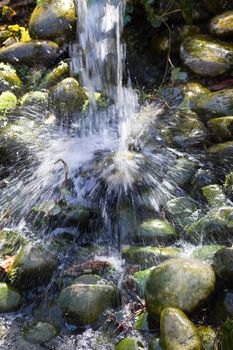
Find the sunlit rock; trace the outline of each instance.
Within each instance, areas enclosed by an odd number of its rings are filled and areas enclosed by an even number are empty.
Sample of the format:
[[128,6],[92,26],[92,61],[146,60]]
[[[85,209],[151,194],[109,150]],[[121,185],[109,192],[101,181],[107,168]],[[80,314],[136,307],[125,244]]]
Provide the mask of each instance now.
[[53,86],[58,83],[63,79],[67,78],[69,75],[69,66],[67,62],[61,61],[58,65],[45,75],[45,76],[40,83],[39,86],[42,89],[47,89]]
[[30,37],[37,39],[45,39],[54,40],[60,38],[69,38],[75,32],[76,20],[76,15],[75,4],[73,0],[45,0],[38,2],[37,6],[34,10],[31,16],[29,24]]
[[211,19],[210,26],[210,32],[213,34],[221,36],[229,36],[233,35],[233,11],[227,11]]
[[3,92],[8,90],[13,91],[18,91],[22,86],[22,82],[21,80],[17,74],[16,70],[11,66],[7,64],[1,63],[0,64],[0,92]]
[[18,291],[5,283],[0,283],[0,311],[1,313],[6,312],[11,312],[16,310],[21,306],[22,302],[22,297]]
[[226,197],[221,186],[216,184],[212,184],[202,188],[202,192],[207,201],[210,206],[215,207],[220,207],[225,205],[226,201]]
[[181,310],[174,308],[169,307],[162,311],[160,322],[161,342],[164,350],[201,350],[202,348],[200,337],[197,329],[195,326]]
[[166,243],[173,240],[177,237],[177,233],[174,228],[169,222],[158,219],[150,219],[142,222],[142,224],[138,227],[136,235],[136,240],[143,242],[153,242]]
[[21,99],[21,105],[24,106],[30,107],[31,106],[35,106],[35,105],[39,108],[45,109],[48,108],[48,94],[47,92],[37,91],[33,91],[26,93]]
[[211,266],[206,262],[201,261],[197,259],[171,259],[164,262],[157,266],[152,270],[146,283],[145,293],[145,297],[147,308],[149,315],[152,319],[156,318],[166,307],[176,307],[188,313],[196,309],[202,302],[206,300],[213,291],[215,286],[215,274]]
[[189,225],[193,223],[195,221],[195,217],[191,216],[198,210],[197,203],[191,198],[187,196],[188,197],[180,197],[172,199],[166,203],[165,210],[166,214],[170,221],[171,221],[178,227],[184,228]]
[[180,53],[181,53],[181,57],[185,64],[194,72],[199,75],[206,76],[217,76],[227,72],[233,67],[233,44],[217,42],[214,40],[205,36],[196,36],[187,38],[182,42]]

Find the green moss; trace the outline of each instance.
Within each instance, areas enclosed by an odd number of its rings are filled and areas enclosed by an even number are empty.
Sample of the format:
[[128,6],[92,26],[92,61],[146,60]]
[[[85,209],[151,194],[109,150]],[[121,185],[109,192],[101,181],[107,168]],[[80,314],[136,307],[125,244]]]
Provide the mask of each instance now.
[[130,338],[126,338],[122,340],[116,345],[115,350],[137,350],[144,349],[144,347],[142,343],[136,339]]
[[201,188],[204,196],[209,204],[210,205],[214,207],[222,206],[225,204],[226,200],[225,194],[224,194],[221,186],[214,184],[213,185],[209,185]]
[[8,114],[14,110],[16,108],[17,104],[17,98],[13,93],[9,91],[4,91],[0,96],[0,117]]
[[42,105],[45,107],[48,106],[48,93],[39,91],[33,91],[24,95],[21,100],[21,105],[26,106],[26,105],[28,106],[37,104]]
[[61,80],[69,76],[69,65],[65,62],[60,62],[58,66],[53,69],[52,71],[48,73],[42,81],[39,86],[43,89],[47,89],[58,83]]
[[20,306],[22,302],[22,298],[18,291],[5,283],[0,283],[0,312],[11,312],[17,310]]
[[233,133],[233,116],[229,116],[227,117],[215,118],[208,121],[208,127],[211,129],[212,133],[217,140],[219,141],[223,141],[227,140],[232,139]]

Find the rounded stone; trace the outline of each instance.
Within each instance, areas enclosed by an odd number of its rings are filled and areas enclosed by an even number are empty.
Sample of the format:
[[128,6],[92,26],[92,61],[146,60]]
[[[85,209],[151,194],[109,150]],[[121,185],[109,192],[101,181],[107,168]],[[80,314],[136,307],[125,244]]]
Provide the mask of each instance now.
[[229,36],[233,35],[233,11],[231,10],[232,11],[227,11],[219,15],[212,18],[210,22],[210,32],[213,34],[221,36]]
[[177,234],[174,228],[169,222],[158,219],[149,219],[151,220],[146,220],[140,225],[139,226],[137,230],[137,240],[145,242],[158,242],[163,243],[172,240],[177,237]]
[[196,309],[200,304],[206,300],[213,291],[215,286],[215,273],[211,266],[206,262],[196,259],[184,259],[180,258],[178,259],[171,259],[162,263],[154,268],[152,270],[146,283],[145,294],[146,305],[149,313],[152,319],[161,314],[162,311],[167,307],[176,307],[188,313]]
[[160,322],[161,342],[164,350],[201,350],[202,348],[200,337],[197,329],[195,326],[181,310],[174,308],[167,308],[162,311]]
[[16,310],[21,306],[22,302],[22,297],[18,291],[5,283],[0,283],[0,312],[11,312]]
[[185,64],[195,73],[202,76],[210,76],[214,77],[225,73],[230,70],[233,66],[233,44],[218,42],[212,39],[205,36],[200,35],[186,38],[182,43],[180,51],[181,57]]

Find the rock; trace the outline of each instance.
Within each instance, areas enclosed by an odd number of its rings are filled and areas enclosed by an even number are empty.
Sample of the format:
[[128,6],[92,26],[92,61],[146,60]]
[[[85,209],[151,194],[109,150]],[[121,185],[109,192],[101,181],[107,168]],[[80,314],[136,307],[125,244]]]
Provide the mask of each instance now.
[[122,258],[125,259],[128,263],[132,264],[136,264],[140,265],[141,268],[148,268],[154,266],[163,261],[168,259],[178,257],[182,251],[178,248],[174,247],[155,247],[151,246],[141,247],[136,246],[138,247],[128,247],[123,249],[122,254]]
[[191,182],[192,190],[193,195],[197,195],[197,192],[201,191],[202,187],[204,187],[211,184],[216,183],[216,178],[214,173],[212,169],[199,169],[195,174],[193,177]]
[[215,207],[219,207],[224,206],[224,205],[226,202],[226,197],[221,186],[220,185],[212,184],[214,185],[209,185],[202,188],[202,190],[203,194],[207,201],[210,206]]
[[51,340],[57,335],[57,331],[56,330],[53,326],[48,323],[45,323],[39,322],[27,327],[24,330],[24,339],[31,343],[34,343],[43,344],[50,341]]
[[17,74],[15,69],[11,66],[8,64],[0,63],[0,92],[3,92],[8,90],[12,91],[16,91],[20,89],[22,87],[22,83],[21,80]]
[[162,311],[160,322],[161,342],[164,350],[201,350],[202,348],[200,337],[197,329],[194,324],[190,321],[184,313],[178,309],[174,308],[167,308]]
[[49,41],[45,41],[33,40],[28,42],[18,42],[9,46],[0,49],[0,61],[7,63],[18,65],[32,66],[36,64],[48,66],[53,64],[57,60],[60,55],[59,47],[56,43]]
[[198,162],[191,158],[180,157],[182,158],[178,158],[174,166],[168,171],[167,175],[169,179],[175,186],[179,186],[183,187],[189,184],[192,178],[196,172],[198,167]]
[[15,109],[17,105],[17,98],[13,93],[9,91],[4,91],[6,92],[2,92],[0,96],[0,119],[2,116],[4,117]]
[[223,289],[218,291],[213,299],[213,301],[211,304],[210,315],[211,319],[215,321],[216,322],[224,322],[228,319],[233,319],[233,291],[231,290],[223,290]]
[[39,246],[35,246],[28,244],[20,250],[13,265],[12,271],[10,271],[9,276],[11,283],[16,286],[23,290],[32,288],[38,286],[43,285],[49,282],[56,267],[58,262],[56,257],[54,256],[46,250]]
[[214,255],[218,250],[224,247],[223,245],[211,244],[207,245],[205,245],[198,247],[194,249],[191,255],[192,258],[196,258],[201,260],[205,260],[211,262],[212,262]]
[[40,1],[34,10],[31,16],[29,24],[29,32],[31,37],[37,39],[44,39],[53,40],[66,37],[68,40],[75,33],[76,25],[76,15],[75,4],[73,0],[43,0],[45,1]]
[[50,97],[51,104],[52,104],[59,115],[63,117],[72,115],[76,112],[81,112],[83,109],[86,101],[88,101],[88,96],[85,89],[80,86],[78,82],[73,78],[66,78],[59,83],[51,90]]
[[217,336],[217,332],[212,328],[211,327],[201,326],[202,327],[198,327],[198,330],[202,345],[204,350],[218,350],[218,347],[216,341]]
[[[228,141],[228,142],[217,144],[216,144],[212,146],[208,149],[209,154],[211,154],[211,155],[219,158],[219,160],[222,160],[224,156],[225,157],[231,157],[233,153],[233,141]],[[228,158],[224,158],[224,162],[226,159]]]
[[166,243],[173,240],[177,238],[177,234],[175,230],[171,224],[169,222],[158,219],[153,219],[151,220],[146,220],[142,222],[139,226],[137,230],[136,236],[138,241],[147,242],[153,242]]
[[11,312],[16,310],[21,306],[22,302],[22,297],[18,291],[5,283],[0,283],[0,311],[1,313],[6,312]]
[[30,107],[31,106],[37,105],[37,109],[39,107],[43,109],[49,108],[48,107],[48,94],[47,92],[37,91],[31,91],[33,92],[29,92],[24,95],[23,96],[21,100],[21,105],[24,106]]
[[215,271],[217,277],[219,278],[228,285],[232,286],[233,288],[233,248],[229,248],[225,247],[216,252],[213,258],[213,263],[212,265]]
[[145,291],[145,298],[148,311],[151,318],[156,318],[156,315],[160,315],[163,309],[167,307],[176,307],[188,313],[196,309],[201,303],[207,299],[214,289],[215,285],[215,274],[211,266],[206,262],[195,259],[183,259],[171,259],[162,263],[154,268],[151,272],[147,281]]
[[219,15],[212,18],[210,22],[210,32],[215,35],[222,36],[229,36],[233,35],[233,11],[231,10],[232,11],[227,11]]
[[229,350],[233,349],[233,320],[229,320],[225,322],[222,327],[221,330],[222,337],[221,338],[221,350]]
[[0,26],[0,44],[2,45],[6,40],[12,36],[12,32],[6,28],[8,27],[6,26]]
[[167,217],[177,226],[183,228],[193,223],[195,219],[195,218],[191,216],[198,210],[196,202],[191,198],[190,197],[186,197],[182,196],[184,197],[180,197],[172,199],[166,203],[165,210]]
[[152,339],[149,345],[149,350],[163,350],[160,339],[158,338],[152,338]]
[[202,76],[209,76],[214,77],[225,73],[230,70],[233,66],[233,46],[232,44],[217,42],[214,40],[205,36],[200,35],[186,38],[182,43],[180,51],[181,57],[185,64],[195,73]]
[[144,349],[144,347],[142,343],[136,339],[130,338],[125,338],[122,340],[116,345],[115,350],[137,350]]
[[59,296],[59,301],[64,313],[68,318],[70,320],[79,326],[92,325],[96,322],[101,314],[108,308],[113,308],[117,306],[118,301],[117,292],[116,288],[110,285],[104,284],[98,284],[94,285],[86,284],[73,284],[62,290]]
[[136,289],[138,294],[142,297],[144,297],[145,292],[145,288],[146,284],[151,272],[153,269],[153,267],[140,271],[136,272],[134,275],[136,282]]
[[16,231],[8,230],[4,230],[0,231],[0,253],[1,257],[5,256],[6,255],[13,256],[11,255],[16,255],[20,249],[28,243],[28,239],[25,237],[20,233]]
[[58,66],[53,69],[53,70],[46,74],[39,86],[42,89],[47,89],[53,86],[58,83],[63,79],[67,78],[69,75],[69,66],[67,62],[61,61]]
[[228,116],[226,117],[214,118],[209,120],[207,124],[210,129],[212,133],[212,134],[216,140],[221,142],[222,141],[232,140],[233,138],[233,116]]
[[74,279],[73,284],[79,284],[94,285],[98,284],[102,279],[99,275],[88,274],[84,274]]
[[63,314],[62,310],[60,306],[56,301],[50,300],[47,298],[44,300],[42,300],[41,304],[36,307],[33,311],[33,319],[38,322],[46,323],[52,325],[56,330],[60,330],[64,322]]
[[223,206],[225,207],[215,208],[211,210],[203,217],[189,227],[186,231],[189,238],[195,241],[200,241],[200,237],[201,235],[204,242],[212,242],[214,239],[218,242],[225,242],[226,240],[231,238],[233,231],[232,221],[233,215],[233,208],[230,206]]
[[142,312],[136,319],[135,321],[134,328],[139,331],[149,331],[148,320],[148,316],[147,312]]

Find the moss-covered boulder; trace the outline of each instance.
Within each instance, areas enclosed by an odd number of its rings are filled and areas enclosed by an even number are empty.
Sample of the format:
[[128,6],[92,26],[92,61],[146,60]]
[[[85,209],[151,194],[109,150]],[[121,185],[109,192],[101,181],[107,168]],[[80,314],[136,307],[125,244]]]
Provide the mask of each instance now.
[[0,312],[2,313],[7,312],[11,312],[16,310],[21,306],[22,302],[22,297],[20,293],[15,289],[5,283],[0,283]]
[[181,57],[184,62],[191,70],[197,74],[204,76],[217,76],[227,72],[233,67],[233,45],[228,43],[222,43],[207,37],[199,35],[186,38],[183,42],[181,46]]
[[59,301],[62,308],[66,316],[70,320],[79,326],[91,325],[95,323],[98,319],[101,314],[108,308],[113,308],[117,306],[118,301],[118,297],[116,288],[111,285],[103,284],[97,284],[93,285],[89,284],[79,284],[73,284],[62,290],[59,296]]
[[206,245],[200,246],[194,249],[191,255],[192,258],[196,258],[201,260],[205,260],[211,262],[213,261],[214,254],[220,249],[224,247],[223,245],[213,244],[208,244],[210,245]]
[[67,62],[61,61],[58,65],[45,75],[45,76],[42,80],[39,85],[39,88],[43,89],[47,89],[53,86],[69,76],[69,66]]
[[39,344],[43,344],[50,341],[51,340],[57,335],[57,331],[56,330],[52,325],[48,323],[39,322],[26,327],[25,328],[23,332],[23,336],[25,340],[31,343]]
[[169,222],[158,219],[149,219],[151,220],[146,220],[144,221],[138,226],[136,234],[136,240],[138,241],[145,242],[166,243],[175,239],[177,236],[176,230],[174,228]]
[[216,184],[211,184],[213,185],[209,185],[202,188],[202,192],[207,201],[210,206],[215,207],[219,207],[224,206],[224,205],[226,202],[226,197],[221,186]]
[[125,338],[122,340],[116,345],[115,350],[137,350],[144,349],[144,347],[142,343],[138,340],[133,338]]
[[233,116],[228,116],[226,117],[214,118],[209,120],[208,122],[208,126],[214,138],[218,141],[223,141],[232,140],[233,138]]
[[193,223],[195,219],[196,218],[191,216],[198,210],[198,208],[196,202],[191,198],[187,196],[183,196],[181,197],[175,198],[170,200],[166,203],[165,210],[167,217],[177,226],[183,228]]
[[213,258],[213,263],[212,265],[215,271],[217,277],[218,277],[228,285],[232,286],[233,288],[233,248],[224,247],[216,252]]
[[12,284],[18,287],[23,290],[33,288],[33,287],[43,285],[49,282],[54,271],[57,266],[58,261],[56,257],[40,246],[33,246],[31,243],[21,248],[21,249],[17,255],[16,260],[14,261],[12,270],[9,273],[9,277]]
[[22,86],[22,82],[18,75],[17,74],[16,70],[10,65],[8,64],[0,63],[0,92],[3,92],[8,90],[13,91],[18,91]]
[[161,314],[162,311],[167,307],[176,307],[186,312],[191,312],[199,306],[201,302],[205,301],[215,288],[215,274],[211,266],[206,262],[196,259],[172,259],[167,261],[166,261],[157,266],[152,270],[146,283],[145,294],[146,305],[150,316],[152,319]]
[[54,40],[60,38],[70,38],[71,35],[75,33],[76,21],[76,13],[74,0],[45,0],[38,2],[37,6],[34,10],[31,16],[29,24],[29,32],[31,37],[37,39],[45,39]]
[[49,41],[32,40],[27,42],[18,42],[6,47],[0,49],[0,61],[18,66],[20,65],[31,66],[36,64],[48,66],[52,65],[56,61],[60,55],[60,51],[58,46],[56,43]]
[[197,328],[199,329],[198,330],[200,337],[203,349],[206,350],[218,350],[218,346],[216,340],[217,336],[217,332],[212,327],[202,326]]
[[204,242],[211,242],[214,240],[225,243],[226,239],[230,240],[233,232],[233,208],[229,206],[223,206],[225,207],[215,208],[211,210],[203,217],[191,225],[186,231],[189,238],[194,241],[200,242],[200,235]]
[[81,112],[83,109],[86,101],[88,101],[88,96],[86,90],[80,86],[77,80],[73,78],[66,78],[59,83],[51,89],[50,96],[50,101],[52,105],[60,117],[64,117],[69,116],[77,112]]
[[212,18],[210,22],[210,32],[215,35],[222,36],[229,36],[233,35],[233,11],[231,10],[232,11],[227,11],[223,13]]
[[221,329],[221,350],[229,350],[233,349],[233,320],[229,320],[225,322]]
[[161,342],[164,350],[201,350],[202,348],[200,337],[197,329],[195,326],[181,310],[174,308],[167,308],[162,311],[160,322]]
[[47,92],[39,91],[33,91],[26,93],[21,99],[21,105],[25,107],[25,106],[29,107],[33,106],[37,105],[36,106],[41,108],[44,109],[48,108],[48,94]]

